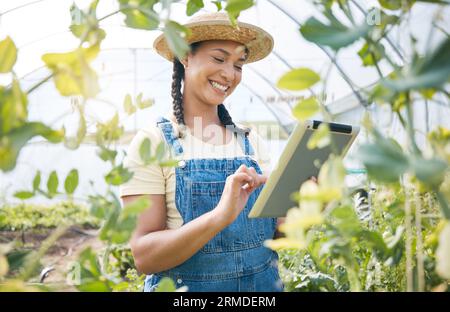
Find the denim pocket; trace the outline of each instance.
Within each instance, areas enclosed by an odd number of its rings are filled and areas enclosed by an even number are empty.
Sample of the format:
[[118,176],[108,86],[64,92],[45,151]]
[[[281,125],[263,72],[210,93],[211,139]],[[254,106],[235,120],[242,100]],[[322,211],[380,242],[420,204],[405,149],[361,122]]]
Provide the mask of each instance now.
[[[210,182],[193,182],[191,192],[192,204],[190,208],[192,212],[193,219],[197,218],[204,214],[213,210],[217,205],[219,201],[225,185],[225,181],[214,181]],[[202,249],[202,251],[207,252],[214,252],[219,251],[223,248],[222,237],[222,233],[220,232],[205,245]]]
[[[255,220],[250,220],[247,216],[251,205],[253,204],[254,200],[249,199],[249,201],[244,209],[234,221],[220,232],[203,247],[202,251],[206,253],[236,251],[261,246],[264,239],[264,225]],[[192,182],[192,207],[191,207],[194,219],[214,209],[220,200],[225,185],[225,181],[213,181],[209,182]]]

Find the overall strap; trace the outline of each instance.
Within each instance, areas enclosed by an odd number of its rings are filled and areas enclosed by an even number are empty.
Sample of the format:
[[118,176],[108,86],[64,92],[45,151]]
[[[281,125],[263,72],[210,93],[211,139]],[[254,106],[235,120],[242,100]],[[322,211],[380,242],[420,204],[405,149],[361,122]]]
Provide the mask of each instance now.
[[183,149],[179,141],[179,140],[175,135],[175,133],[172,125],[170,121],[163,117],[161,116],[157,118],[157,125],[161,130],[163,133],[165,139],[168,144],[172,149],[175,154],[175,156],[179,156],[183,153]]
[[242,128],[244,129],[234,126],[233,125],[232,129],[236,138],[237,138],[242,150],[243,150],[245,155],[248,156],[252,156],[254,155],[254,151],[250,142],[248,138],[249,134],[251,130],[250,128]]

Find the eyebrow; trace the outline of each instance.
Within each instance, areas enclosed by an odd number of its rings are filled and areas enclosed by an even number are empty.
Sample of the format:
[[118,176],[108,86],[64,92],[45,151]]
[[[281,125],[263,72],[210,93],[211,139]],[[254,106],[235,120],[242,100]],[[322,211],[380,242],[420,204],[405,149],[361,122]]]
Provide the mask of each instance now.
[[[216,48],[211,50],[216,50],[224,53],[225,55],[230,56],[231,54],[227,51],[221,48]],[[243,57],[239,59],[239,61],[243,61],[243,63],[246,59],[247,58]]]

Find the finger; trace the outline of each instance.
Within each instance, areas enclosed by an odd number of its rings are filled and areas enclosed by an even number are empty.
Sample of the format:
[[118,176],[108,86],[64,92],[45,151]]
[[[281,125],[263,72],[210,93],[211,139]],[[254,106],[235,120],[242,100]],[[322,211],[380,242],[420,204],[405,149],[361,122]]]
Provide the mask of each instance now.
[[265,174],[258,174],[254,168],[252,167],[253,170],[250,170],[254,172],[254,175],[252,175],[255,181],[255,187],[258,187],[263,184],[267,182],[268,176]]
[[247,172],[247,168],[243,163],[236,171],[236,173],[241,172]]
[[260,175],[259,176],[259,180],[261,183],[262,184],[266,183],[268,179],[268,176],[264,174]]
[[250,184],[253,180],[253,178],[249,175],[245,173],[239,172],[241,173],[236,173],[233,175],[232,182],[234,184],[239,184],[239,186],[242,186],[247,183]]
[[253,182],[247,189],[247,187],[245,188],[249,194],[250,193],[254,191],[254,190],[258,188],[262,185],[266,183],[267,179],[267,176],[265,175],[259,175],[258,173],[257,178],[257,179],[254,184]]
[[247,173],[253,178],[255,183],[259,184],[260,182],[259,174],[256,171],[254,167],[249,167]]

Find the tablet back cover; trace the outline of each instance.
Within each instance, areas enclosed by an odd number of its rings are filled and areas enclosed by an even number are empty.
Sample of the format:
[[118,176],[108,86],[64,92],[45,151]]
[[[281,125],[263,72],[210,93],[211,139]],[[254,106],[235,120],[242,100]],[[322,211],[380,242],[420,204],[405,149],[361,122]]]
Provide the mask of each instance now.
[[[301,184],[312,176],[318,176],[321,165],[328,159],[329,155],[332,151],[330,145],[321,149],[318,148],[310,150],[306,146],[311,136],[316,130],[308,128],[306,124],[298,124],[292,133],[285,148],[258,198],[248,217],[282,217],[286,216],[287,210],[299,204],[292,199],[292,194],[299,191]],[[343,133],[331,132],[332,139],[340,155],[346,149],[354,138],[350,133]]]

